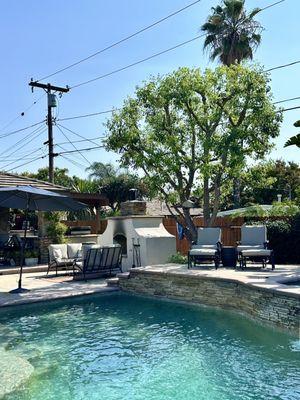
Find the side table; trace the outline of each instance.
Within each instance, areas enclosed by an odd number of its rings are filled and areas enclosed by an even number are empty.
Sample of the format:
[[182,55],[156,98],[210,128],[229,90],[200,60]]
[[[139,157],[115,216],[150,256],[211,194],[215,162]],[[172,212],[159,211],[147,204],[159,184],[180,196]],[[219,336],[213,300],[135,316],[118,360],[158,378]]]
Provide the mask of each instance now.
[[237,262],[237,252],[236,247],[232,246],[224,246],[222,247],[221,258],[223,267],[225,267],[236,268]]

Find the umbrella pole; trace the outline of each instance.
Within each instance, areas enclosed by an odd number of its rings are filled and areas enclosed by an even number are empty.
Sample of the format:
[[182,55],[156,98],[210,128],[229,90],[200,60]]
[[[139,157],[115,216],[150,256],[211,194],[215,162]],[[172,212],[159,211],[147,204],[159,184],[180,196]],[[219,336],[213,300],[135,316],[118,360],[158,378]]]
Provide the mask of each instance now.
[[22,290],[22,281],[23,265],[24,265],[26,241],[27,234],[28,216],[28,206],[25,211],[25,225],[24,236],[22,245],[21,249],[20,266],[20,271],[18,285],[18,289]]
[[22,277],[24,260],[24,256],[26,243],[27,231],[28,218],[29,204],[29,195],[27,198],[27,205],[25,211],[25,225],[23,242],[21,248],[20,266],[20,270],[18,284],[18,288],[10,291],[10,293],[20,293],[29,291],[29,289],[22,288]]

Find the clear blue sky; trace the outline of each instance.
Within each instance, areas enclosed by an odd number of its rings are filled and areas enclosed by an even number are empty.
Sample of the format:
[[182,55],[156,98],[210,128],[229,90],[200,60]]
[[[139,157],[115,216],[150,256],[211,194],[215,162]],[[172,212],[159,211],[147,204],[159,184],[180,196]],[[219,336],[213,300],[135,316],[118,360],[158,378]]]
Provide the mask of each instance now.
[[[43,119],[46,114],[46,96],[22,116],[5,128],[7,124],[16,117],[42,95],[42,90],[37,90],[32,94],[28,85],[30,78],[37,79],[92,53],[176,10],[191,2],[191,0],[110,0],[53,0],[49,2],[37,0],[1,0],[1,85],[0,134],[30,125]],[[212,6],[217,4],[219,0],[202,0],[200,3],[144,33],[76,67],[48,79],[53,84],[71,86],[80,82],[111,71],[189,39],[199,34],[199,27],[205,20]],[[120,106],[124,98],[134,92],[135,87],[152,74],[165,73],[184,65],[205,68],[212,65],[202,50],[203,38],[188,45],[120,73],[70,91],[61,98],[58,111],[60,118],[101,111]],[[288,0],[261,13],[259,19],[264,27],[262,43],[254,58],[267,68],[300,59],[299,22],[300,2],[296,0]],[[272,72],[272,87],[275,101],[300,96],[299,65]],[[299,162],[299,149],[291,147],[283,150],[285,140],[298,131],[292,125],[295,120],[300,119],[300,110],[285,112],[280,135],[276,142],[276,147],[270,157]],[[62,124],[87,138],[101,136],[105,131],[103,125],[106,115],[89,118],[67,121]],[[22,147],[8,158],[12,163],[7,170],[22,163],[24,155],[32,153],[29,157],[40,156],[41,151],[31,152],[41,146],[47,138],[47,132],[43,132],[32,141],[24,140]],[[31,129],[0,140],[0,153],[11,146],[9,154],[17,149],[16,143],[32,131]],[[117,160],[116,155],[100,150],[83,153],[90,162],[97,161],[107,162]],[[73,165],[68,161],[58,156],[55,160],[56,166],[69,168],[71,174],[86,176],[84,168]],[[19,173],[25,170],[35,171],[40,167],[48,165],[46,158],[14,170]],[[276,0],[246,0],[247,9],[267,6]],[[56,144],[67,141],[55,127],[54,135]],[[87,162],[78,154],[72,154],[71,158],[87,166]],[[284,108],[300,105],[299,100],[283,104]],[[79,148],[93,146],[87,142],[75,144]],[[75,135],[65,132],[71,140],[80,140]],[[5,161],[0,154],[0,169],[5,165]],[[72,146],[68,144],[63,147],[71,150]]]

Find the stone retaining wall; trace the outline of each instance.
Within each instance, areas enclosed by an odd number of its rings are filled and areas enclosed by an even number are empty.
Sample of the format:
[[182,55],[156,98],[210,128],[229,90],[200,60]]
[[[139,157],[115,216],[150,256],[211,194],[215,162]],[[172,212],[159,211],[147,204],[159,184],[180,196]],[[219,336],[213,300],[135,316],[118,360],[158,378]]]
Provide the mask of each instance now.
[[165,273],[141,270],[131,270],[129,277],[120,277],[119,282],[120,288],[125,291],[142,294],[163,297],[205,305],[216,306],[233,310],[237,310],[262,321],[293,331],[299,330],[300,324],[300,301],[299,297],[267,289],[250,286],[244,283],[235,281],[216,278],[209,278],[186,274]]

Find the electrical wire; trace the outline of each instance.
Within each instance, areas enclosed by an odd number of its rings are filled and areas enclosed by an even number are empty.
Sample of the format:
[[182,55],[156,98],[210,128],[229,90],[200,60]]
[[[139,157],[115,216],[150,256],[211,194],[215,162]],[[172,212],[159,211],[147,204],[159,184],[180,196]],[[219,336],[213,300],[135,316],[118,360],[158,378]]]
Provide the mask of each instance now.
[[279,4],[284,2],[286,0],[280,0],[267,6],[263,8],[262,9],[261,7],[259,12],[263,11]]
[[19,168],[23,166],[27,165],[40,159],[44,159],[47,155],[43,155],[45,156],[41,156],[34,159],[25,163],[23,163],[8,170],[5,172],[9,172]]
[[81,138],[82,139],[84,139],[89,142],[93,144],[100,145],[96,142],[94,142],[94,141],[87,138],[82,135],[79,134],[69,128],[66,127],[60,124],[57,124],[57,126],[61,126],[60,127]]
[[271,71],[284,68],[295,65],[300,63],[300,60],[299,60],[286,64],[280,65],[266,70],[263,72],[271,72]]
[[181,47],[185,45],[195,41],[206,35],[207,34],[203,34],[195,37],[186,41],[180,43],[174,46],[154,54],[145,58],[132,63],[118,69],[114,70],[110,72],[96,77],[79,83],[69,87],[71,88],[69,89],[74,89],[79,87],[93,82],[107,77],[125,70],[154,58],[171,51]]
[[[103,136],[100,137],[97,137],[84,139],[80,140],[73,141],[73,143],[81,143],[87,141],[91,141],[91,143],[97,143],[92,141],[95,140],[100,140],[106,138]],[[70,142],[60,142],[62,143],[58,143],[54,144],[54,146],[65,145],[63,144],[67,144]]]
[[67,154],[74,153],[80,151],[89,151],[94,150],[105,147],[103,145],[99,145],[101,146],[87,148],[75,150],[66,151],[57,153],[54,155],[59,156],[63,154]]
[[44,120],[41,121],[31,125],[14,131],[8,132],[4,134],[0,135],[0,139],[6,137],[10,136],[17,133],[21,132],[25,130],[27,130],[31,128],[46,122],[45,118]]
[[300,99],[300,97],[293,97],[295,98],[290,98],[274,102],[273,101],[274,106],[276,104],[278,104],[291,101],[298,100]]
[[[15,143],[10,146],[0,153],[0,156],[2,156],[9,151],[9,150],[14,149],[11,153],[6,156],[9,157],[16,152],[20,148],[20,145],[19,148],[16,148],[16,146],[31,138],[37,133],[38,135],[46,130],[46,127],[42,126],[40,126],[33,131],[28,134]],[[24,147],[28,144],[32,142],[32,140],[30,140],[23,146],[23,143],[21,146],[22,147]]]
[[113,111],[117,111],[119,109],[112,109],[110,110],[102,111],[88,114],[76,116],[64,118],[57,119],[57,121],[62,121],[71,120],[75,119],[88,117],[95,116],[103,114],[112,113]]
[[202,0],[197,0],[192,2],[178,10],[164,17],[145,27],[128,36],[127,36],[120,40],[100,50],[99,50],[92,54],[73,63],[54,72],[41,78],[39,78],[36,82],[49,78],[75,66],[88,60],[112,48],[117,46],[122,43],[148,30],[170,18],[182,12],[200,2]]
[[71,141],[68,137],[63,131],[60,127],[60,126],[57,125],[57,127],[62,134],[69,142],[69,144],[71,144],[74,149],[77,150],[84,160],[88,162],[87,163],[91,166],[92,165],[90,161],[80,152],[80,149],[79,151],[73,142],[71,142]]
[[0,133],[1,132],[17,120],[25,115],[26,111],[27,112],[36,104],[45,96],[45,93],[36,100],[28,107],[22,112],[18,114],[18,116],[14,118],[10,121],[4,126],[0,129]]

